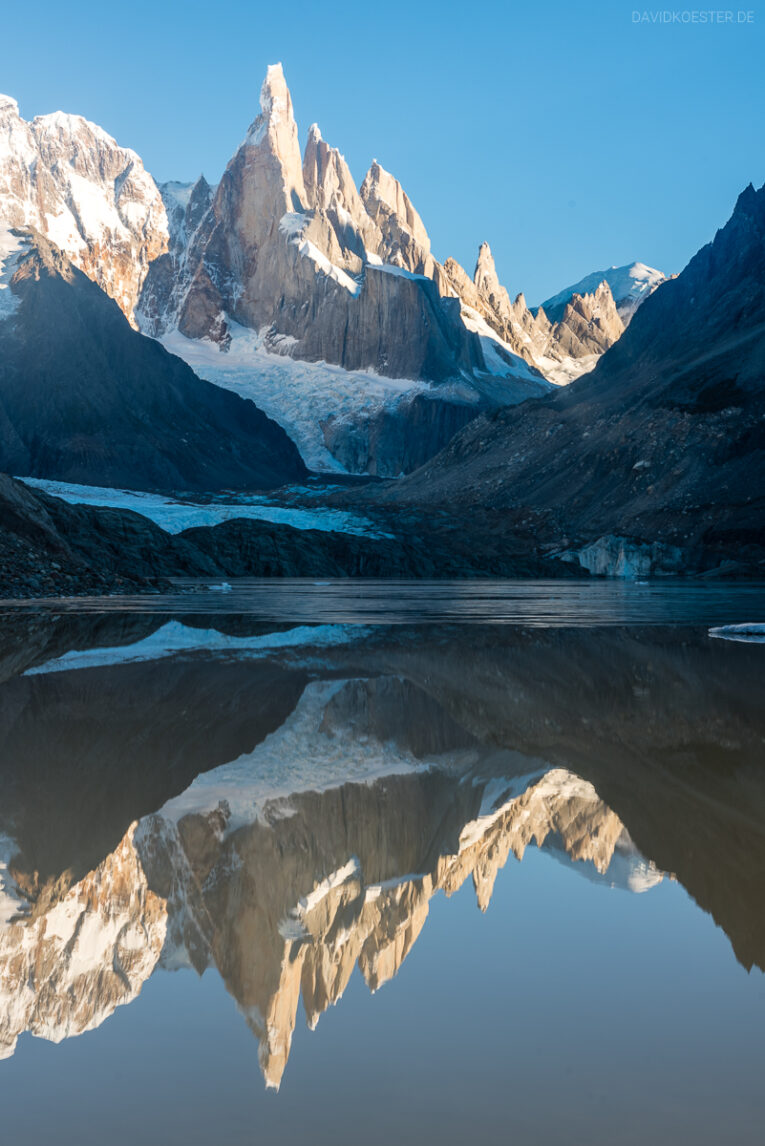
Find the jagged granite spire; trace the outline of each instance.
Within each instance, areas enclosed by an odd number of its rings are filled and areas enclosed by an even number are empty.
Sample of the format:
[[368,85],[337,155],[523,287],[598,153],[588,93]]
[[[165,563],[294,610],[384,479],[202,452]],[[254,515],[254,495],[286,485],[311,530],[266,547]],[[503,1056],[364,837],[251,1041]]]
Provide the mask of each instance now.
[[474,283],[480,292],[489,296],[498,296],[505,295],[509,304],[509,296],[499,280],[494,259],[488,242],[484,241],[480,246],[473,278]]
[[381,166],[377,160],[373,161],[360,187],[360,197],[368,214],[380,229],[383,239],[379,253],[383,260],[403,267],[415,273],[432,274],[434,261],[430,252],[430,240],[423,222],[399,181]]
[[269,66],[260,94],[261,112],[250,127],[241,149],[249,152],[247,162],[254,170],[254,189],[284,198],[284,211],[299,210],[308,203],[303,179],[302,165],[297,125],[294,117],[291,97],[280,62]]

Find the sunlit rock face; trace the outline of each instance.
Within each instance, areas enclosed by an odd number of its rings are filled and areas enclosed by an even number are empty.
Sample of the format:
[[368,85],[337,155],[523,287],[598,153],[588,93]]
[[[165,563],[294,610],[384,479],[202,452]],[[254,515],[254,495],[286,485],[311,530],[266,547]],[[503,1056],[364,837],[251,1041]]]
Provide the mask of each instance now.
[[19,1035],[26,1031],[54,1042],[94,1029],[119,1006],[133,1000],[157,964],[165,939],[167,914],[165,902],[148,888],[146,875],[134,849],[132,828],[114,852],[77,884],[66,888],[66,878],[40,888],[23,888],[34,897],[27,903],[21,895],[11,896],[13,867],[4,873],[6,888],[3,905],[7,918],[0,928],[0,1057],[12,1055]]
[[477,318],[497,335],[513,351],[538,368],[548,380],[558,385],[565,384],[593,368],[599,356],[619,339],[626,325],[617,308],[607,279],[594,283],[591,291],[572,292],[551,321],[543,306],[532,312],[521,292],[512,302],[506,288],[501,284],[489,244],[485,242],[480,246],[473,279],[454,258],[447,259],[442,268],[446,294],[456,294],[463,304],[463,316],[468,325]]
[[228,351],[241,340],[241,327],[259,332],[267,349],[295,359],[335,364],[351,371],[370,369],[387,378],[462,384],[461,406],[487,401],[486,386],[472,388],[481,375],[506,377],[507,385],[495,387],[491,402],[516,401],[547,390],[542,377],[510,353],[488,360],[480,336],[463,322],[447,276],[432,255],[426,227],[398,180],[374,160],[358,190],[342,154],[324,140],[314,123],[301,156],[291,97],[280,64],[269,67],[261,92],[260,111],[213,193],[202,180],[191,188],[168,184],[164,192],[171,220],[171,252],[153,265],[141,302],[142,329],[160,336],[176,331],[192,340],[205,339]]
[[0,220],[3,228],[34,228],[62,250],[70,260],[112,297],[135,326],[134,310],[151,261],[167,249],[169,229],[161,194],[136,153],[121,146],[101,128],[80,116],[57,112],[24,122],[14,99],[0,95]]

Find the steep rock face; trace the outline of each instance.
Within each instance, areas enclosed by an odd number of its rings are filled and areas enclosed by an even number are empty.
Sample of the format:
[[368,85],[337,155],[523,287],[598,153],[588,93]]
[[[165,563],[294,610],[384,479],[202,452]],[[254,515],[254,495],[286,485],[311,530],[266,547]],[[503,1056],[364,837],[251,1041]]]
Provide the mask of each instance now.
[[493,256],[488,243],[484,241],[480,246],[473,279],[477,292],[486,299],[490,306],[497,312],[511,313],[511,305],[509,296],[505,288],[500,284]]
[[[280,64],[269,69],[261,94],[261,110],[205,207],[206,187],[164,189],[171,229],[171,250],[153,263],[141,299],[141,326],[195,364],[200,344],[206,346],[203,374],[223,386],[239,387],[245,374],[261,391],[269,413],[288,429],[298,420],[304,457],[308,438],[312,465],[326,466],[321,457],[331,456],[330,465],[389,476],[411,469],[443,446],[454,430],[480,411],[547,392],[543,376],[484,324],[467,322],[442,267],[434,260],[424,224],[398,180],[374,162],[358,191],[344,159],[313,124],[301,159],[290,94]],[[284,375],[284,360],[302,360],[323,368],[323,386],[295,411],[290,393],[269,383],[268,358],[280,355],[279,374]],[[395,381],[387,388],[367,378],[345,380],[331,367],[337,367]],[[429,430],[417,441],[410,415],[413,408]],[[425,383],[433,386],[427,406],[417,399]]]
[[469,277],[463,267],[453,258],[448,258],[443,267],[445,286],[444,293],[456,295],[468,310],[462,314],[469,325],[474,315],[479,317],[510,349],[530,363],[534,363],[539,350],[540,332],[545,332],[542,320],[538,323],[528,310],[521,295],[513,304],[506,289],[500,283],[489,244],[485,242],[480,247],[473,278]]
[[504,411],[461,432],[446,451],[394,493],[398,497],[500,506],[528,506],[547,515],[540,534],[565,545],[572,536],[585,543],[609,535],[680,549],[685,568],[711,569],[723,562],[761,562],[765,554],[763,531],[765,464],[762,427],[765,407],[763,331],[765,320],[765,190],[749,187],[740,195],[731,219],[676,278],[663,284],[639,309],[622,338],[601,358],[594,372],[571,387],[513,413]]
[[[270,67],[261,94],[261,110],[203,212],[192,215],[191,201],[204,202],[201,192],[181,189],[185,203],[176,207],[179,191],[165,190],[171,224],[170,253],[153,263],[141,300],[141,327],[192,360],[200,341],[220,348],[219,361],[207,360],[206,376],[224,385],[239,383],[242,363],[257,331],[252,370],[267,373],[268,356],[340,367],[397,382],[388,397],[371,397],[367,383],[354,387],[351,402],[342,376],[327,369],[322,397],[310,402],[321,407],[312,429],[336,419],[338,403],[344,407],[342,432],[328,432],[318,452],[330,451],[344,465],[362,453],[347,445],[346,435],[379,439],[379,424],[399,423],[388,454],[358,462],[370,473],[398,474],[445,444],[442,428],[464,424],[468,414],[546,392],[543,376],[485,326],[466,323],[444,271],[433,257],[423,222],[398,181],[375,161],[357,191],[345,160],[313,124],[301,159],[291,98],[280,66]],[[426,382],[439,388],[429,396],[444,409],[433,418],[435,432],[427,436],[427,454],[416,451],[414,427],[408,425],[410,401]],[[290,398],[266,384],[269,411],[287,427],[295,417]],[[461,386],[457,396],[442,384]],[[394,455],[394,444],[405,438],[404,446]]]
[[608,283],[604,279],[591,294],[574,294],[566,304],[559,320],[551,324],[543,308],[539,309],[534,319],[538,333],[535,342],[538,364],[548,379],[557,385],[566,385],[594,368],[600,356],[621,337],[625,328],[617,309]]
[[183,294],[185,279],[188,272],[188,257],[198,229],[203,222],[211,204],[214,191],[202,175],[193,185],[171,182],[161,185],[159,189],[165,206],[168,222],[169,242],[167,251],[152,261],[151,274],[145,282],[141,295],[141,313],[138,318],[149,328],[163,312],[177,321],[177,313]]
[[267,488],[306,476],[306,469],[288,436],[251,403],[199,379],[186,364],[131,328],[115,303],[42,237],[26,231],[24,251],[16,255],[8,289],[14,299],[13,313],[0,321],[0,471],[100,485],[153,489]]
[[381,238],[374,252],[385,263],[402,267],[416,274],[425,274],[434,278],[434,262],[430,250],[430,240],[422,220],[398,180],[388,172],[375,160],[364,178],[359,193],[369,216],[380,230]]
[[303,162],[303,174],[308,206],[327,218],[331,227],[330,237],[337,238],[336,263],[352,274],[360,274],[370,252],[378,255],[384,241],[380,229],[367,210],[343,156],[322,138],[318,125],[313,124],[309,131]]
[[[443,301],[426,276],[387,273],[377,249],[396,260],[393,268],[419,267],[423,260],[416,254],[427,241],[423,226],[397,182],[376,166],[358,194],[343,159],[313,128],[302,160],[290,95],[280,66],[270,67],[261,94],[261,111],[225,172],[208,211],[189,240],[182,285],[163,305],[161,289],[150,275],[143,308],[149,329],[160,333],[177,321],[178,329],[189,338],[209,338],[225,347],[231,336],[231,322],[266,332],[270,347],[299,358],[336,363],[348,369],[372,368],[382,375],[439,381],[484,367],[480,345],[462,325],[454,307]],[[398,208],[403,212],[401,225],[396,224]]]
[[135,152],[121,147],[102,129],[79,116],[59,112],[37,117],[29,124],[20,117],[16,101],[0,95],[0,224],[4,227],[32,227],[55,243],[72,261],[116,301],[128,319],[134,323],[134,310],[151,261],[168,248],[168,229],[164,205],[158,189]]

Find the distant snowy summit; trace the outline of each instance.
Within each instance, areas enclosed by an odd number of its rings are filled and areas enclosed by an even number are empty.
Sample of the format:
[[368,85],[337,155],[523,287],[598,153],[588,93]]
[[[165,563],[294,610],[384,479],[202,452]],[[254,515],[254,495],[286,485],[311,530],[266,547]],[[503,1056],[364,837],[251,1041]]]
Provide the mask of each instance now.
[[542,308],[549,318],[555,320],[559,318],[575,294],[583,295],[594,292],[603,282],[608,283],[617,311],[626,327],[641,303],[670,276],[641,262],[634,262],[620,267],[613,266],[605,270],[591,273],[543,302]]

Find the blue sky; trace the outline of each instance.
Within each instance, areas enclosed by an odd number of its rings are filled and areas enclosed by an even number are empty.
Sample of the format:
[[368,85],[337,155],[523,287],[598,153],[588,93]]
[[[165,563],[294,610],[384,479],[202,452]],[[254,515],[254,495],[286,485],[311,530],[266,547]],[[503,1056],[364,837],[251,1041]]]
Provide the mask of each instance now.
[[344,153],[358,182],[374,157],[400,178],[428,227],[437,258],[454,255],[472,272],[479,242],[489,239],[503,282],[535,303],[591,270],[638,259],[668,271],[678,270],[727,218],[741,187],[765,182],[765,9],[753,9],[753,22],[728,24],[677,25],[633,23],[641,2],[518,4],[510,1],[386,0],[381,4],[294,0],[290,5],[240,0],[210,4],[136,0],[127,6],[42,0],[33,7],[5,6],[0,24],[6,43],[0,71],[0,90],[18,98],[24,118],[59,109],[85,114],[139,153],[156,179],[217,178],[257,112],[259,88],[268,62],[283,61],[302,138],[315,120],[326,138]]

